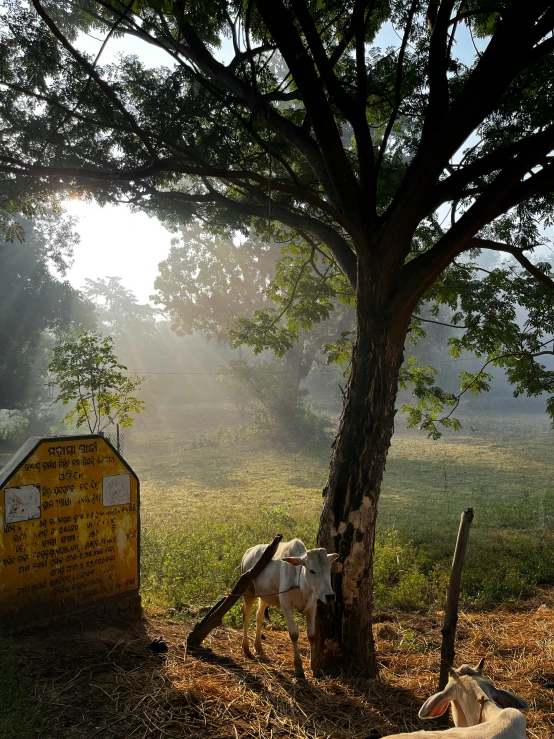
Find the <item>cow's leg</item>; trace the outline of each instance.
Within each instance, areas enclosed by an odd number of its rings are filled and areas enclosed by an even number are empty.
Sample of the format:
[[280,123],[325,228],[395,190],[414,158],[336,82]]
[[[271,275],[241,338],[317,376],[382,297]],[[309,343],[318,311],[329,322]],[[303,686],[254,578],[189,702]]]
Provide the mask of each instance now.
[[268,605],[260,597],[256,614],[256,626],[255,645],[255,649],[258,654],[263,655],[264,653],[261,637],[261,632],[264,616],[265,609]]
[[307,634],[310,645],[310,664],[314,677],[320,677],[322,673],[316,656],[315,643],[315,623],[317,603],[311,608],[307,608],[305,612],[307,624]]
[[252,659],[253,657],[249,647],[248,634],[248,629],[250,620],[252,613],[252,608],[256,598],[253,596],[245,595],[243,598],[243,634],[242,649],[245,656]]
[[281,601],[281,605],[286,621],[290,638],[293,644],[294,656],[294,663],[295,675],[300,678],[304,678],[305,676],[298,645],[299,629],[294,619],[293,606],[285,597]]

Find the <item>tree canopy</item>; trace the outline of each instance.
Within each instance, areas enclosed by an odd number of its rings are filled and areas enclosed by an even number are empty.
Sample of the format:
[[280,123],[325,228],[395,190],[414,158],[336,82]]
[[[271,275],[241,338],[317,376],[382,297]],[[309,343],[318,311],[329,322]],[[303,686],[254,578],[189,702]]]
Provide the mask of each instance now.
[[[5,223],[18,203],[69,192],[130,204],[155,214],[176,227],[194,219],[207,231],[234,237],[250,229],[295,243],[293,256],[278,269],[275,294],[289,310],[263,311],[243,325],[236,338],[280,350],[293,343],[299,331],[325,316],[330,293],[355,291],[359,258],[369,259],[371,276],[391,275],[389,315],[416,314],[422,298],[451,308],[454,325],[464,327],[451,348],[475,350],[487,362],[505,367],[518,392],[552,392],[553,376],[539,360],[551,350],[552,282],[550,264],[531,257],[552,217],[554,172],[553,149],[554,10],[546,0],[527,3],[453,0],[438,3],[353,1],[225,2],[168,4],[152,1],[128,4],[114,0],[9,2],[1,20],[0,82],[4,90],[0,113],[4,122],[0,151]],[[128,35],[167,53],[167,67],[148,68],[138,56],[123,56],[118,64],[105,64],[79,50],[79,32],[102,33],[107,40]],[[435,429],[443,405],[432,381],[406,367],[405,379],[414,381],[422,402],[415,416]],[[478,264],[479,251],[492,249],[512,260],[484,274]],[[486,368],[481,375],[461,378],[474,391],[486,387]],[[173,252],[160,279],[170,282],[177,255]],[[399,42],[382,48],[385,31],[395,30]],[[527,321],[521,327],[514,305],[523,305]],[[424,329],[417,317],[412,324],[416,336]]]
[[154,283],[155,293],[152,298],[155,303],[162,306],[171,317],[173,329],[180,335],[199,330],[209,337],[228,342],[231,328],[238,317],[252,318],[254,313],[268,303],[267,290],[275,273],[275,263],[280,255],[282,246],[272,241],[267,243],[255,238],[241,239],[238,244],[224,235],[212,232],[198,223],[193,223],[182,229],[181,237],[173,239],[169,256],[159,264],[159,273]]
[[47,374],[44,347],[45,332],[55,333],[73,326],[93,324],[92,308],[70,284],[63,279],[76,237],[71,221],[58,215],[51,213],[32,222],[20,218],[13,221],[13,242],[3,238],[0,243],[0,341],[3,349],[0,361],[0,408],[21,410],[43,400],[43,381]]

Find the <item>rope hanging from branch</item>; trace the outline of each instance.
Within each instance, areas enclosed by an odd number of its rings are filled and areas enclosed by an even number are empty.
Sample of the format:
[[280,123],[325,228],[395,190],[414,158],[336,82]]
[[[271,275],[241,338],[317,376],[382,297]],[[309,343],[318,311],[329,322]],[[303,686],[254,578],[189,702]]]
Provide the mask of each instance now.
[[268,143],[268,220],[267,224],[268,228],[268,243],[270,242],[271,236],[271,190],[272,168],[271,139],[271,133],[269,123],[269,115],[266,107],[265,109],[266,127]]

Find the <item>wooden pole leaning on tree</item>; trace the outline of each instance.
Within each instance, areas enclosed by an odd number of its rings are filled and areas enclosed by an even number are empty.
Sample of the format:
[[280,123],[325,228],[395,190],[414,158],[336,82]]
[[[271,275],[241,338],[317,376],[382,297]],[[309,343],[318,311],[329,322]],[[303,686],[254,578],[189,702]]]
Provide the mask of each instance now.
[[273,540],[271,544],[267,547],[259,561],[250,569],[241,576],[235,585],[232,592],[220,599],[210,610],[201,621],[197,623],[187,638],[187,643],[189,647],[194,647],[199,646],[209,633],[215,628],[221,624],[223,617],[231,608],[244,594],[252,582],[260,573],[272,559],[283,537],[280,533]]
[[468,541],[470,527],[474,517],[473,508],[469,508],[462,513],[451,571],[444,622],[442,630],[441,659],[439,682],[439,691],[443,690],[449,680],[449,668],[454,665],[455,653],[454,643],[458,616],[458,607],[460,591],[462,570]]

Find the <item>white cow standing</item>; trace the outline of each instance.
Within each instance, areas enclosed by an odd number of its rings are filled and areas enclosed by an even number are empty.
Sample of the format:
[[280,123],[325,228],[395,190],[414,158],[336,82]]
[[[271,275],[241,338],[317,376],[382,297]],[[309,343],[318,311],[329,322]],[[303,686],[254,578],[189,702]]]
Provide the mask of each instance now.
[[495,688],[482,674],[484,658],[475,669],[465,664],[456,670],[450,669],[450,679],[444,690],[430,697],[418,712],[420,717],[425,719],[441,716],[451,706],[455,728],[432,731],[417,731],[386,736],[386,739],[525,739],[526,731],[526,720],[520,711],[528,708],[526,702],[510,692]]
[[[308,550],[300,539],[294,539],[280,544],[273,558],[253,582],[251,587],[244,596],[243,609],[243,652],[247,657],[252,658],[248,638],[248,627],[255,599],[259,598],[256,620],[255,650],[259,654],[263,654],[261,630],[265,610],[268,605],[282,608],[285,617],[290,637],[293,644],[295,676],[304,678],[304,672],[298,646],[299,631],[294,618],[294,607],[306,616],[307,624],[307,633],[311,648],[311,665],[314,676],[318,676],[319,670],[315,663],[314,648],[316,607],[318,599],[327,604],[335,602],[336,596],[331,586],[331,564],[339,554],[329,554],[322,548]],[[252,568],[261,557],[268,545],[257,545],[247,550],[242,559],[241,566],[242,573]]]

